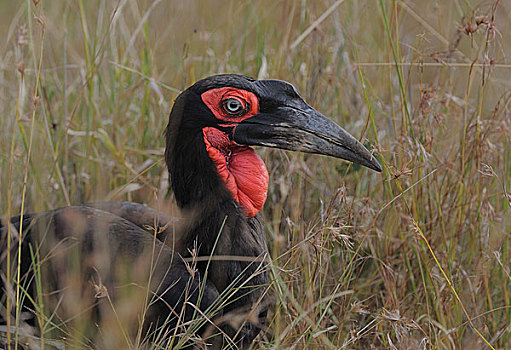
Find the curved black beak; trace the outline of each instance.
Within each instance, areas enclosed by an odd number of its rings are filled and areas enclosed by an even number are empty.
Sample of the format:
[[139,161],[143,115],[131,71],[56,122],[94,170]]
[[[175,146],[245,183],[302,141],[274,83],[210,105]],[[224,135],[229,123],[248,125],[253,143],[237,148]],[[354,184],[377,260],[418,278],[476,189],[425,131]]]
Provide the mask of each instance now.
[[356,139],[342,128],[301,100],[295,100],[291,103],[278,106],[273,105],[271,108],[243,121],[237,125],[234,132],[233,139],[236,143],[244,145],[256,145],[332,156],[353,162],[367,167],[381,173],[382,167],[373,155]]

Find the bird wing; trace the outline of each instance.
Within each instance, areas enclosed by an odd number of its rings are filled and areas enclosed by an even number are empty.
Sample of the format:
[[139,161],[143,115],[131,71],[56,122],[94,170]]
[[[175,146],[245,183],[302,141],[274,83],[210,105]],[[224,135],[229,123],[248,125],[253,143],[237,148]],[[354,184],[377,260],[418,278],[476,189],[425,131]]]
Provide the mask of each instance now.
[[160,241],[165,242],[168,238],[172,236],[175,231],[175,227],[180,224],[180,220],[165,214],[143,204],[125,201],[110,201],[106,202],[98,202],[85,204],[85,206],[101,210],[107,212],[124,219],[137,226],[145,230],[150,232],[157,237]]
[[[189,320],[196,310],[189,304],[198,305],[203,312],[218,298],[218,291],[212,283],[203,279],[199,272],[188,266],[180,254],[157,238],[172,231],[171,223],[177,221],[143,205],[129,202],[105,202],[62,208],[41,213],[24,215],[22,221],[19,216],[11,218],[12,229],[11,248],[11,276],[15,276],[19,237],[17,231],[22,228],[20,279],[24,289],[33,297],[37,288],[34,276],[41,270],[43,278],[43,294],[50,297],[55,296],[55,301],[46,301],[45,306],[55,304],[60,318],[71,319],[94,307],[101,310],[111,306],[116,308],[129,303],[131,309],[140,313],[143,307],[148,307],[144,324],[145,329],[160,323],[170,315],[170,328]],[[6,228],[0,226],[1,242],[0,266],[5,271],[7,253],[6,244]],[[26,300],[27,311],[37,309],[36,305]],[[8,289],[5,284],[0,294],[13,289],[15,278]],[[100,304],[101,300],[114,300],[115,305]],[[135,316],[134,329],[138,326],[139,319]],[[181,313],[183,306],[187,311]]]

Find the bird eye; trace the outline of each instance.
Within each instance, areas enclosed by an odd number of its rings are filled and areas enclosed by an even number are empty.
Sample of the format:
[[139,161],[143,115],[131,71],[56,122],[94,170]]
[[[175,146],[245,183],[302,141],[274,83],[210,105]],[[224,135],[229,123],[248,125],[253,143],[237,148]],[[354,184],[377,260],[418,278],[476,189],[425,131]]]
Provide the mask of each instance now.
[[223,108],[225,112],[231,115],[238,115],[238,116],[243,114],[247,111],[249,107],[248,102],[246,108],[244,105],[241,101],[235,98],[226,98],[222,103]]

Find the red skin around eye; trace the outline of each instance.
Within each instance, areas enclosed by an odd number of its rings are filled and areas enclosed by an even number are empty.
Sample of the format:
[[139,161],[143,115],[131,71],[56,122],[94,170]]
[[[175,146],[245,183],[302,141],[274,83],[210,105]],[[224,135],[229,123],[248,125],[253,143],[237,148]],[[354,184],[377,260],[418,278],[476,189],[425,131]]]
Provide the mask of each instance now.
[[[214,114],[217,119],[227,121],[238,123],[258,113],[258,100],[254,93],[244,90],[231,87],[221,87],[223,88],[212,89],[205,92],[201,95],[202,100]],[[244,115],[236,116],[230,115],[226,112],[224,110],[221,102],[229,98],[235,98],[242,102],[245,108],[248,101],[250,108]]]

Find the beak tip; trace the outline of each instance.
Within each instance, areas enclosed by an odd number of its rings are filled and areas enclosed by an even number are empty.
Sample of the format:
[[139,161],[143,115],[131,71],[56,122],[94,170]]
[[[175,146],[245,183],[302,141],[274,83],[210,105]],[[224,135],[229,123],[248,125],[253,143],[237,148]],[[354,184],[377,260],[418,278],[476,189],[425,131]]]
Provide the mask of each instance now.
[[382,172],[382,167],[379,162],[378,162],[374,156],[373,156],[370,163],[371,165],[371,167],[370,168],[378,172]]

